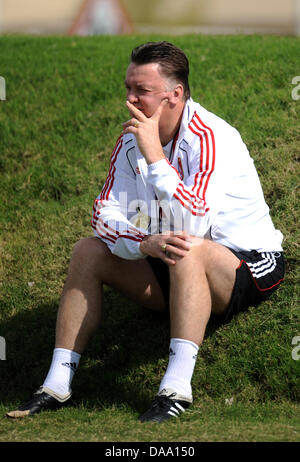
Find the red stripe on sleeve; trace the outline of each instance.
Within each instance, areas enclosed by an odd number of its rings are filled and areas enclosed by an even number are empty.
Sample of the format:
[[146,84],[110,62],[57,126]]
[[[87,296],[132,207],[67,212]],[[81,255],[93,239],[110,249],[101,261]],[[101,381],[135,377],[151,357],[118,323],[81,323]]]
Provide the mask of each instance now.
[[[205,200],[205,196],[209,181],[212,174],[214,170],[215,166],[216,147],[215,146],[215,137],[212,129],[206,125],[204,123],[200,118],[196,112],[195,116],[199,122],[204,128],[205,129],[209,131],[211,137],[212,145],[212,161],[211,165],[206,181],[203,191],[203,197]],[[207,131],[206,133],[205,131],[206,135],[207,137]],[[208,157],[207,155],[207,159],[208,161]]]
[[115,147],[112,153],[110,167],[108,175],[100,196],[101,200],[107,200],[110,192],[113,185],[114,179],[114,175],[116,168],[115,169],[115,164],[118,154],[119,153],[123,143],[122,134],[118,139]]

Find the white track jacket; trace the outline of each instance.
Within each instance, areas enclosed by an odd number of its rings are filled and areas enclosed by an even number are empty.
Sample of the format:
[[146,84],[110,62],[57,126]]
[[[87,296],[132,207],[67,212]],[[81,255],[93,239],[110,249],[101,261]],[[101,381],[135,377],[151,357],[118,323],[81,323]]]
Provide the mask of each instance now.
[[128,134],[120,136],[112,153],[110,167],[106,181],[101,192],[94,202],[92,224],[95,235],[105,242],[113,254],[126,259],[138,259],[147,257],[140,251],[140,242],[146,234],[183,230],[192,235],[207,238],[235,250],[281,251],[282,233],[274,228],[253,161],[237,130],[220,118],[190,99],[186,103],[179,131],[173,141],[163,149],[167,158],[148,165],[140,152],[134,135]]

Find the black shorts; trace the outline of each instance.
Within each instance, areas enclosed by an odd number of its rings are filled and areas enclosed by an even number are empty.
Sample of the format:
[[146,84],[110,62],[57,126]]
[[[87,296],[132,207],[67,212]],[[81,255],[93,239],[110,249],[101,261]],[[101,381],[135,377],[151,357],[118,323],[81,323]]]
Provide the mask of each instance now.
[[[243,251],[239,252],[229,249],[239,258],[240,263],[236,270],[236,279],[231,298],[225,314],[222,318],[222,322],[227,322],[234,316],[240,312],[246,311],[251,306],[256,307],[262,302],[268,299],[283,281],[284,277],[285,268],[283,252],[271,252]],[[169,304],[169,291],[170,283],[168,266],[159,258],[148,257],[147,259],[158,281],[164,296],[167,307]]]

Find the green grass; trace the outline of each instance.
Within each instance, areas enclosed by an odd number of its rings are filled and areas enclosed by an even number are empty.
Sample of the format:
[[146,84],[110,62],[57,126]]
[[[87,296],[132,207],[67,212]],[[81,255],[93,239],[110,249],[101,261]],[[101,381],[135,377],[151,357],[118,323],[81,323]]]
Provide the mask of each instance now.
[[[292,359],[292,337],[300,335],[297,264],[299,260],[299,209],[297,191],[299,179],[299,119],[300,101],[291,100],[292,78],[299,73],[299,39],[261,36],[208,37],[195,35],[171,38],[190,57],[192,94],[202,105],[225,119],[239,130],[254,159],[275,224],[283,232],[287,267],[286,281],[271,300],[235,319],[225,326],[209,325],[193,377],[194,407],[180,420],[162,426],[138,424],[137,417],[153,397],[166,367],[169,338],[168,318],[146,311],[107,288],[102,325],[83,356],[73,383],[77,406],[54,413],[45,413],[20,422],[13,422],[0,417],[0,441],[298,441],[300,434],[299,404],[300,392],[299,374],[300,362]],[[56,311],[72,248],[77,239],[91,234],[90,221],[92,204],[105,179],[111,151],[127,116],[123,83],[131,49],[142,42],[163,37],[129,37],[54,38],[0,37],[0,73],[6,80],[6,102],[0,101],[0,181],[1,191],[0,214],[0,335],[6,338],[7,360],[0,363],[0,416],[26,398],[42,383],[49,366],[53,347]],[[233,405],[225,404],[233,396]]]

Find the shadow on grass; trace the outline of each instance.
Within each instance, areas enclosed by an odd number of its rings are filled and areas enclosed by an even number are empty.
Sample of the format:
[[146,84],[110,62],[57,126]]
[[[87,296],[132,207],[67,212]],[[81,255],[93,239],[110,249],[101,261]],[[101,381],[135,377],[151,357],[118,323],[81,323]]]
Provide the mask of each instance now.
[[[101,326],[94,337],[90,340],[87,350],[83,355],[72,385],[75,404],[81,404],[88,410],[112,405],[121,406],[129,406],[137,411],[141,411],[157,391],[159,384],[167,365],[169,340],[169,320],[168,313],[159,313],[143,309],[112,291],[107,291],[105,305]],[[17,405],[30,397],[35,390],[41,385],[49,369],[54,344],[57,304],[52,303],[32,309],[23,310],[2,323],[1,332],[6,341],[6,361],[1,362],[1,378],[0,391],[2,404],[9,407]],[[207,336],[211,335],[219,325],[212,320],[208,325]]]

